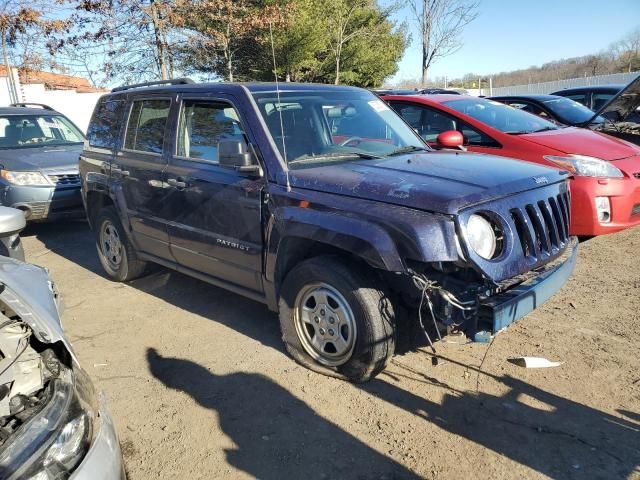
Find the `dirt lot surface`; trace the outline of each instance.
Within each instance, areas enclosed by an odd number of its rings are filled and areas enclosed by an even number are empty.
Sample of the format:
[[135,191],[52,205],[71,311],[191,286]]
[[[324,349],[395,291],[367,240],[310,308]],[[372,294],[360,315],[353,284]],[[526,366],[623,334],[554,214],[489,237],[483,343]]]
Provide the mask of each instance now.
[[[185,276],[163,270],[127,285],[112,283],[103,277],[93,246],[93,238],[85,224],[33,226],[23,237],[29,261],[49,268],[68,305],[63,323],[86,370],[107,396],[109,407],[117,423],[129,479],[181,478],[338,479],[577,478],[640,478],[640,229],[582,243],[577,268],[572,280],[548,303],[495,338],[490,347],[483,344],[439,343],[437,353],[447,360],[434,368],[429,353],[419,351],[396,357],[389,369],[367,385],[353,385],[312,373],[294,363],[282,349],[276,316],[259,304]],[[540,356],[563,362],[559,368],[529,370],[510,364],[507,358],[522,355]]]

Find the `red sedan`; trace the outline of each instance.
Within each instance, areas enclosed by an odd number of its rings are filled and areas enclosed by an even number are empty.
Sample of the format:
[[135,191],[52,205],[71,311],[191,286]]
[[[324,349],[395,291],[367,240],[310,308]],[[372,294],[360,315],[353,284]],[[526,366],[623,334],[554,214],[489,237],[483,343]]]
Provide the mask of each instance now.
[[572,199],[571,235],[592,236],[615,232],[640,224],[640,147],[604,134],[576,127],[561,127],[539,117],[491,100],[459,95],[434,95],[430,96],[382,96],[420,135],[425,141],[436,148],[465,146],[469,151],[505,156],[571,171],[574,176],[571,187]]

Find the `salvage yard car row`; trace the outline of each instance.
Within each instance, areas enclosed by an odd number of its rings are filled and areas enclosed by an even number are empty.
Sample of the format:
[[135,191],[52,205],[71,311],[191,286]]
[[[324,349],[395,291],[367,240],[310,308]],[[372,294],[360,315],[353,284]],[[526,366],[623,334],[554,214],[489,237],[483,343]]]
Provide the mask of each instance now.
[[[640,224],[640,146],[587,128],[560,126],[540,116],[515,108],[511,108],[493,100],[456,95],[437,95],[433,96],[383,96],[430,145],[438,148],[438,135],[456,130],[462,134],[458,146],[473,152],[503,156],[567,170],[574,176],[571,182],[572,205],[570,234],[581,236],[592,236],[615,232]],[[610,103],[612,109],[624,110],[625,116],[636,111],[640,95],[640,78],[626,88],[626,94]],[[600,124],[610,122],[601,116]],[[593,119],[600,117],[592,112]],[[624,99],[624,107],[618,104]],[[591,124],[588,118],[584,123]]]
[[[459,95],[389,96],[386,103],[371,93],[357,88],[303,84],[197,84],[182,79],[122,87],[100,98],[81,151],[69,125],[27,118],[44,112],[23,107],[6,115],[22,115],[13,131],[8,153],[26,149],[47,156],[44,147],[80,154],[79,181],[54,186],[48,169],[39,170],[41,184],[26,181],[27,174],[2,174],[4,192],[40,187],[54,203],[61,191],[81,196],[105,274],[114,281],[129,281],[149,273],[155,263],[261,302],[278,314],[285,348],[296,361],[313,371],[355,382],[366,382],[381,372],[395,353],[398,339],[414,334],[411,344],[432,344],[444,334],[462,332],[472,339],[486,340],[542,304],[564,285],[575,267],[578,244],[576,237],[608,233],[640,223],[634,212],[640,202],[640,148],[586,129],[562,128],[539,117],[492,101]],[[78,478],[91,474],[99,461],[104,478],[124,477],[114,429],[61,331],[59,296],[45,272],[20,261],[19,226],[7,228],[1,245],[8,260],[0,300],[7,321],[0,326],[0,347],[10,366],[19,360],[30,362],[30,377],[14,373],[0,401],[8,405],[0,414],[0,463],[7,478],[22,478],[27,472],[40,478]],[[38,298],[24,298],[19,309],[4,297],[33,276],[33,284],[47,287]],[[9,356],[2,335],[6,328],[20,328],[22,352]],[[54,431],[43,428],[57,400],[61,402]],[[66,164],[64,175],[75,174]]]

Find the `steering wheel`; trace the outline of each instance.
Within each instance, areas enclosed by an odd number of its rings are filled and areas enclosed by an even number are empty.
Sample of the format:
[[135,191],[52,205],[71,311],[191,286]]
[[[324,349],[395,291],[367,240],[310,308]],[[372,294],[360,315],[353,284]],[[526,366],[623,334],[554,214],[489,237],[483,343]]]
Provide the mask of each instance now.
[[343,141],[344,142],[339,143],[339,146],[346,146],[350,143],[356,141],[362,141],[362,138],[357,136],[352,136]]

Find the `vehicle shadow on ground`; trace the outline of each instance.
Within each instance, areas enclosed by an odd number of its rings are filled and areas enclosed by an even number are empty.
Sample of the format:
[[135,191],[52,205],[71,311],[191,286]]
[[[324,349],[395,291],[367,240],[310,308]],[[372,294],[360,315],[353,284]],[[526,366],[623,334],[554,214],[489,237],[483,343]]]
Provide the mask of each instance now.
[[[452,360],[444,359],[480,374],[481,383],[496,382],[503,392],[507,386],[508,392],[502,395],[495,395],[481,391],[459,391],[426,375],[408,368],[399,376],[449,390],[440,403],[434,403],[384,380],[385,376],[397,379],[394,372],[384,374],[361,388],[372,395],[426,420],[449,432],[478,444],[547,476],[557,479],[610,478],[629,478],[640,473],[640,416],[624,412],[630,420],[611,415],[545,391],[509,375],[495,376]],[[401,369],[403,364],[393,363]]]
[[221,429],[237,447],[225,451],[229,464],[255,478],[264,479],[335,479],[346,478],[369,479],[416,479],[421,478],[400,464],[373,449],[339,427],[315,413],[308,405],[263,375],[251,373],[237,373],[218,375],[189,360],[163,356],[153,349],[149,349],[146,354],[151,373],[167,387],[186,393],[202,406],[217,413]]
[[[172,270],[159,267],[151,274],[126,284],[132,287],[158,298],[171,305],[221,324],[259,341],[264,345],[284,353],[284,347],[280,338],[280,329],[277,315],[269,311],[265,305]],[[31,224],[22,236],[26,237],[35,236],[51,251],[100,276],[106,277],[96,254],[94,236],[86,222],[73,222],[61,224]],[[37,264],[39,252],[27,252],[27,261]]]
[[[510,376],[494,376],[464,364],[469,371],[476,370],[482,381],[497,382],[507,394],[495,395],[482,391],[458,391],[434,378],[394,363],[395,367],[359,388],[373,396],[404,410],[451,433],[480,445],[549,477],[564,479],[600,478],[628,478],[632,475],[640,475],[640,413],[621,411],[625,418],[616,417],[543,390]],[[150,349],[148,359],[151,372],[167,386],[190,394],[198,403],[219,413],[222,429],[239,447],[228,452],[229,463],[259,478],[314,478],[308,472],[323,472],[326,478],[354,478],[359,468],[367,468],[361,478],[376,472],[375,478],[411,478],[412,473],[365,445],[337,426],[318,416],[304,403],[267,378],[256,374],[238,373],[219,376],[188,360],[163,357]],[[181,274],[162,270],[150,276],[130,283],[133,287],[186,310],[223,324],[272,348],[283,351],[277,317],[263,305]],[[58,226],[43,225],[30,228],[26,235],[36,235],[48,249],[103,277],[95,251],[93,236],[85,223]],[[448,391],[442,402],[436,403],[410,392],[412,382],[423,382]]]

